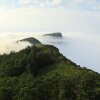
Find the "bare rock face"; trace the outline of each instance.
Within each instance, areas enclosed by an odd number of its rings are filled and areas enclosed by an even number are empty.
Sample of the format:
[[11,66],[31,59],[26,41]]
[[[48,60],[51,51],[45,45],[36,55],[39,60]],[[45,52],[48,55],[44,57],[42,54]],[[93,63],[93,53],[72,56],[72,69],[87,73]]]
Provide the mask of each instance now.
[[55,32],[53,33],[45,34],[42,36],[46,36],[57,37],[61,37],[62,38],[63,37],[61,32]]
[[17,43],[20,42],[28,42],[33,45],[41,44],[41,42],[37,39],[33,37],[28,37],[30,38],[27,38],[16,41]]

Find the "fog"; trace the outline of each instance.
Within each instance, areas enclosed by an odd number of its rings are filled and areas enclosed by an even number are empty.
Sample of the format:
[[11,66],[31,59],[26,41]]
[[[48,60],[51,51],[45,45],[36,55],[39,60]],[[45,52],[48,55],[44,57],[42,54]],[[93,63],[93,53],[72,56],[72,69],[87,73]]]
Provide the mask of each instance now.
[[25,32],[27,33],[0,33],[0,52],[1,54],[5,53],[9,53],[11,51],[18,51],[28,46],[32,46],[27,42],[24,42],[16,43],[16,41],[21,39],[33,36],[34,37],[38,39],[44,44],[50,44],[55,46],[59,48],[60,52],[69,59],[73,61],[77,64],[83,66],[81,67],[86,67],[100,73],[100,61],[99,63],[100,55],[100,43],[99,34],[95,35],[95,34],[90,35],[92,34],[79,33],[75,32],[77,33],[67,32],[63,32],[63,38],[54,38],[48,37],[44,37],[41,35],[46,33],[45,32],[41,33],[29,33]]
[[27,37],[27,35],[23,35],[23,33],[19,34],[13,33],[0,33],[0,54],[2,54],[7,53],[7,54],[11,52],[12,51],[16,51],[17,52],[22,49],[27,48],[25,47],[30,46],[32,45],[27,42],[21,42],[17,43],[16,41],[21,39],[25,37]]
[[44,39],[43,40],[44,43],[46,43],[54,45],[59,48],[60,52],[69,59],[73,61],[77,64],[82,66],[83,67],[88,67],[86,68],[91,69],[95,71],[100,73],[100,60],[99,62],[100,58],[100,43],[99,34],[92,34],[76,33],[66,33],[66,31],[64,35],[63,33],[63,38],[61,39],[50,39],[49,36],[47,40],[47,37]]

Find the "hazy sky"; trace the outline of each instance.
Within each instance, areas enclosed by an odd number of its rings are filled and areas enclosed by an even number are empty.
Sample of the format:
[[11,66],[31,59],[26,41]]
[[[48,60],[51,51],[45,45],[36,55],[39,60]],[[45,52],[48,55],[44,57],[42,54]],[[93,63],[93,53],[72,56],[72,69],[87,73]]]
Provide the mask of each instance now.
[[70,32],[74,32],[99,33],[100,31],[100,27],[99,29],[100,23],[100,0],[0,0],[0,32],[36,32],[53,31]]

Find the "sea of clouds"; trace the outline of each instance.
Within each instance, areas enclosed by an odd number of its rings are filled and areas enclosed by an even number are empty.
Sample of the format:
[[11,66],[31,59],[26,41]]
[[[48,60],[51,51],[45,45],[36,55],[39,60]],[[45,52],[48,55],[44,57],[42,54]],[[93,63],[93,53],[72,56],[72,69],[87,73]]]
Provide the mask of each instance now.
[[31,36],[35,37],[38,36],[34,34],[34,35],[31,33],[0,33],[0,54],[6,53],[10,53],[12,51],[18,52],[18,51],[27,47],[27,46],[31,46],[32,45],[28,42],[15,42],[18,40],[26,38]]
[[30,33],[25,32],[23,33],[0,33],[0,54],[6,53],[10,53],[11,51],[15,51],[17,52],[22,49],[26,48],[27,46],[31,46],[31,44],[27,42],[20,42],[18,43],[15,41],[29,37],[34,37],[41,41],[44,44],[50,44],[55,46],[58,47],[60,52],[69,59],[70,59],[76,63],[77,64],[83,66],[81,67],[86,67],[100,73],[100,60],[99,62],[100,56],[100,42],[99,35],[93,34],[92,35],[90,34],[75,33],[71,32],[64,32],[63,34],[63,38],[57,38],[47,37],[41,36],[46,33],[34,33],[30,32]]

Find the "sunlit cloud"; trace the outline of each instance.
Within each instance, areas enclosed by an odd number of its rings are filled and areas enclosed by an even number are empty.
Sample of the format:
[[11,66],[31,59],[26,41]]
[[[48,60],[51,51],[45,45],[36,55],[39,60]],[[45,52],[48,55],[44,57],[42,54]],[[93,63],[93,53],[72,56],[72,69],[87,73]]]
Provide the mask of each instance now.
[[[100,32],[99,25],[100,27],[100,2],[96,0],[7,0],[0,0],[0,5],[3,4],[0,7],[0,32],[17,31],[26,32],[31,31],[73,31],[96,32]],[[12,7],[10,9],[9,5],[10,6]],[[16,1],[16,3],[13,2]],[[9,6],[7,6],[8,4]],[[8,2],[9,1],[11,2]],[[12,5],[14,6],[11,6]]]
[[60,4],[64,1],[62,0],[19,0],[19,3],[23,5],[28,5],[28,7],[30,3],[30,6],[43,6],[41,7],[50,6],[48,7],[55,6],[60,6]]
[[57,6],[55,5],[60,5],[63,1],[64,0],[52,0],[51,4]]
[[74,9],[82,11],[84,10],[85,11],[90,10],[88,11],[93,11],[97,10],[100,11],[99,9],[100,3],[100,1],[98,0],[0,0],[0,7],[14,8],[29,7],[65,7],[66,10],[66,8],[69,9],[73,10],[71,9],[76,10]]
[[20,0],[18,1],[22,4],[27,4],[32,2],[32,0]]
[[73,0],[76,2],[74,3],[80,4],[84,3],[89,4],[96,3],[98,1],[94,0]]

